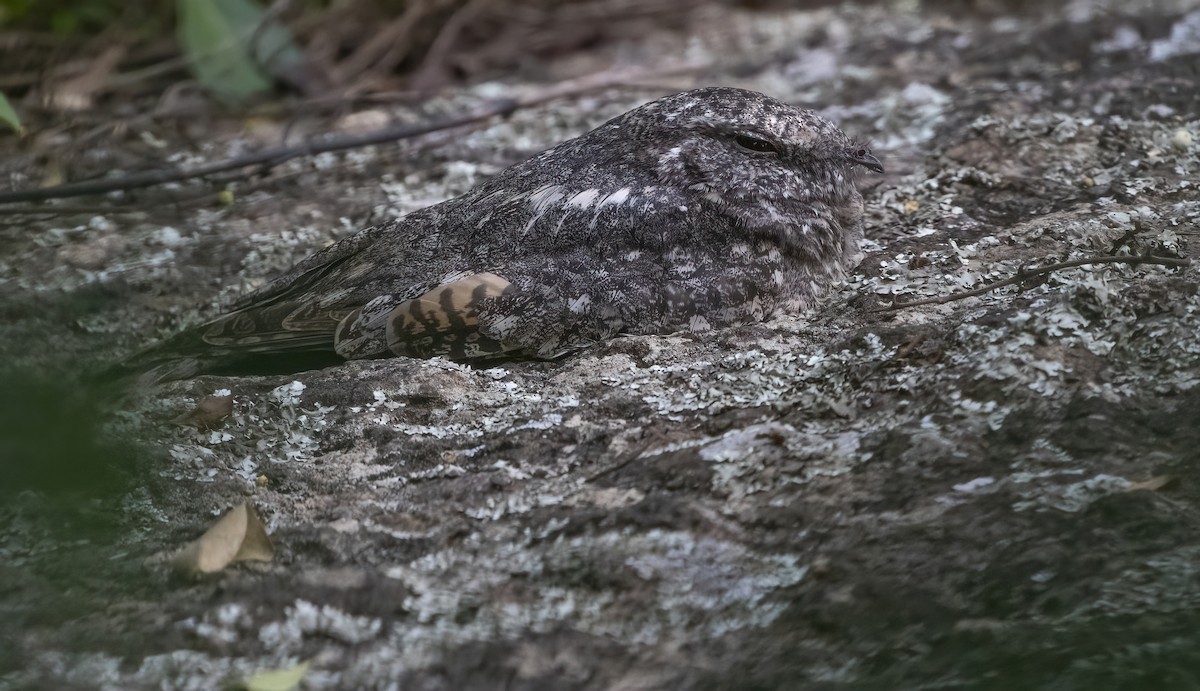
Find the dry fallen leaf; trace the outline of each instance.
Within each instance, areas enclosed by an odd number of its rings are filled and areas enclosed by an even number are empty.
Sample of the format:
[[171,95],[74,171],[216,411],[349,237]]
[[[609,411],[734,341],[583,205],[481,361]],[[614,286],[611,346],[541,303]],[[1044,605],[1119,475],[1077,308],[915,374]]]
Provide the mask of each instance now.
[[47,89],[45,100],[47,106],[55,110],[75,112],[85,111],[93,107],[95,95],[108,85],[113,74],[127,51],[125,45],[115,45],[109,47],[97,57],[91,60],[86,70],[77,76],[53,85]]
[[198,403],[195,408],[174,419],[175,423],[194,426],[202,430],[210,430],[219,427],[221,422],[232,413],[234,404],[233,395],[207,396]]
[[272,670],[256,674],[246,679],[243,684],[247,691],[290,691],[297,687],[309,669],[310,663],[304,662],[293,667],[279,670]]
[[199,538],[185,546],[172,560],[172,564],[177,570],[191,575],[214,573],[237,561],[272,561],[274,553],[271,542],[261,521],[250,504],[242,503],[227,513]]
[[1127,491],[1142,490],[1158,491],[1176,483],[1178,478],[1171,475],[1160,475],[1144,481],[1131,483],[1126,489]]

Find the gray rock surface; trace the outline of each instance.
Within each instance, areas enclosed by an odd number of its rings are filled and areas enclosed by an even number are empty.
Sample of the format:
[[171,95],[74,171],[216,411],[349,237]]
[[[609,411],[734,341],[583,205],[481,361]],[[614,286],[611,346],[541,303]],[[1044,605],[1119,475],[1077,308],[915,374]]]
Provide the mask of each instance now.
[[[141,440],[135,480],[122,492],[75,508],[95,530],[59,529],[39,495],[21,495],[0,509],[0,688],[208,688],[308,660],[307,688],[491,689],[496,688],[1187,688],[1200,683],[1200,499],[1195,468],[1200,440],[1200,301],[1197,268],[1107,263],[1063,270],[963,301],[884,311],[893,302],[947,295],[1053,262],[1117,254],[1194,258],[1200,206],[1200,8],[1182,0],[1141,4],[1069,2],[1026,16],[945,11],[912,3],[727,15],[710,36],[661,37],[654,50],[716,57],[713,69],[678,87],[730,83],[814,107],[852,132],[870,135],[889,172],[867,197],[867,259],[813,314],[699,336],[627,337],[557,362],[513,362],[482,370],[438,359],[368,361],[280,376],[206,377],[147,392],[107,426],[112,438]],[[291,163],[264,182],[242,183],[230,208],[194,205],[99,216],[33,218],[1,228],[0,286],[35,307],[10,309],[5,355],[38,366],[51,354],[18,344],[50,337],[55,353],[100,359],[196,320],[310,252],[362,225],[460,193],[499,168],[662,93],[623,89],[530,109],[472,133]],[[256,504],[276,545],[277,558],[194,583],[171,578],[162,559],[244,499]],[[167,422],[221,388],[235,395],[234,413],[219,429],[199,431]],[[204,148],[178,156],[215,160],[248,146],[244,136],[218,131]],[[512,87],[489,83],[447,98],[446,110]]]

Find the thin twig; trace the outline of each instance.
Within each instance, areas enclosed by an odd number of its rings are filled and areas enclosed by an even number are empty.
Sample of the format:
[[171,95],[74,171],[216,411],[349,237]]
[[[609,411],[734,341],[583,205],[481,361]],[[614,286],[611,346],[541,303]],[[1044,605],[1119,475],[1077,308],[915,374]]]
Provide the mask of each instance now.
[[271,148],[252,154],[209,164],[186,170],[159,170],[113,178],[65,184],[39,189],[0,194],[0,204],[40,201],[144,188],[163,184],[208,176],[213,174],[257,165],[274,166],[298,157],[308,156],[390,142],[474,123],[500,115],[508,115],[520,106],[515,100],[499,100],[471,114],[438,122],[388,127],[364,135],[333,137],[320,141]]
[[1148,264],[1181,267],[1187,267],[1192,262],[1188,259],[1144,255],[1140,256],[1118,257],[1106,256],[1092,257],[1066,261],[1037,268],[1020,270],[1013,276],[972,289],[943,296],[900,303],[874,309],[873,312],[889,312],[911,307],[946,303],[982,295],[999,288],[1020,283],[1034,277],[1046,275],[1061,270],[1095,264],[1107,264],[1122,263],[1131,265]]
[[450,52],[464,27],[491,4],[493,0],[469,0],[464,4],[457,8],[439,28],[432,42],[421,59],[412,79],[413,84],[419,89],[429,86],[438,80],[433,75],[438,71],[446,68],[446,57]]
[[[403,13],[375,33],[348,56],[334,67],[334,78],[340,83],[349,83],[373,68],[378,68],[382,72],[388,71],[394,64],[398,64],[407,56],[413,45],[412,36],[420,21],[432,13],[440,10],[444,2],[435,0],[432,6],[430,0],[418,0],[407,5]],[[379,68],[379,62],[385,60],[390,63],[383,68]]]
[[255,166],[272,167],[295,158],[392,142],[431,133],[474,124],[498,116],[507,116],[519,109],[531,107],[552,100],[624,84],[642,77],[654,77],[703,69],[703,63],[681,63],[648,73],[622,70],[603,72],[572,80],[568,80],[509,99],[498,99],[474,112],[455,118],[429,123],[396,125],[361,135],[329,137],[319,141],[307,141],[296,145],[273,147],[256,153],[186,169],[167,169],[143,172],[120,177],[68,183],[39,189],[0,193],[0,204],[41,201],[137,189],[210,176],[214,174]]
[[[143,213],[145,209],[138,207],[130,206],[126,208],[113,206],[95,205],[81,205],[79,206],[48,206],[0,208],[0,217],[19,215],[46,216],[65,216],[75,214],[102,214],[125,213]],[[211,197],[211,193],[205,195]]]

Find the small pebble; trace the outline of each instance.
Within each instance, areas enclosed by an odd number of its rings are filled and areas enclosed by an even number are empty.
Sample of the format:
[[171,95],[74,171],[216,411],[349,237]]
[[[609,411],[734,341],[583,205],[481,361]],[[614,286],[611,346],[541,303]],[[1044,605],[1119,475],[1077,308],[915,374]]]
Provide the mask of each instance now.
[[1172,144],[1177,150],[1184,151],[1190,149],[1194,142],[1193,136],[1186,129],[1177,129],[1171,139]]

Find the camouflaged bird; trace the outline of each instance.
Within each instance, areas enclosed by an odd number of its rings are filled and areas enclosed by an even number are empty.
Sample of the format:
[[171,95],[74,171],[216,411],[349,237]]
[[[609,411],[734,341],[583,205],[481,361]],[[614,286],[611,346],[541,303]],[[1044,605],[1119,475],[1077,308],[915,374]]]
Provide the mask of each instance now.
[[512,355],[551,358],[617,335],[698,331],[755,321],[802,309],[860,258],[857,247],[863,231],[863,200],[853,184],[861,169],[884,170],[870,150],[812,111],[798,108],[755,92],[731,88],[705,88],[661,98],[621,115],[592,131],[506,169],[464,195],[362,231],[307,258],[273,282],[241,300],[233,310],[144,354],[190,361],[172,376],[187,376],[251,354],[330,350],[347,359],[440,355],[466,360]]

